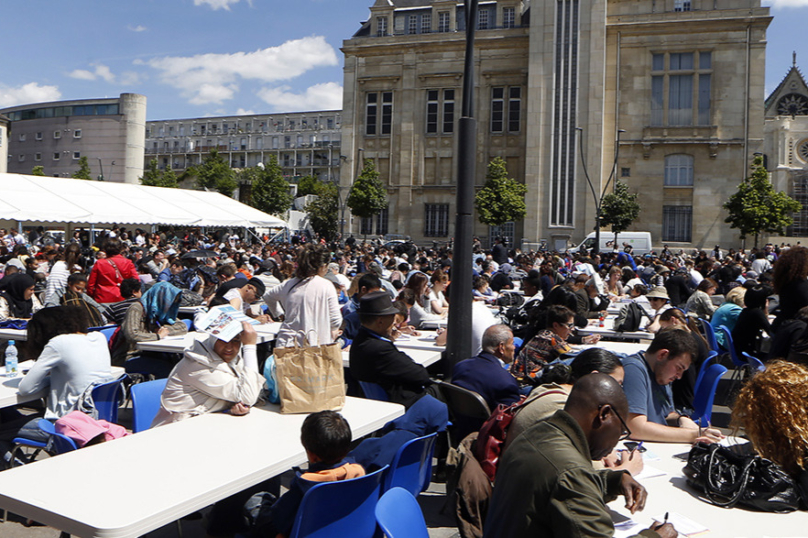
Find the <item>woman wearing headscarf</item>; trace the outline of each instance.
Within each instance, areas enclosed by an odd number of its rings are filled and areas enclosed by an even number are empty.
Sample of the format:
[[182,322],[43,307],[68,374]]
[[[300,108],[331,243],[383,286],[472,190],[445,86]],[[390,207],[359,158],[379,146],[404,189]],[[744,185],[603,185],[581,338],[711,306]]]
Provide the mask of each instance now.
[[152,373],[159,378],[166,378],[173,366],[163,353],[142,352],[137,359],[132,359],[138,353],[136,348],[137,342],[153,341],[172,336],[187,334],[187,325],[177,318],[181,299],[181,290],[167,282],[158,282],[143,295],[140,301],[134,303],[130,306],[120,332],[122,342],[116,344],[113,353],[113,365],[126,366],[127,371]]
[[30,319],[33,314],[42,308],[41,304],[34,294],[34,290],[35,282],[33,278],[24,273],[17,273],[8,279],[2,291],[0,291],[0,321],[4,321],[10,319]]

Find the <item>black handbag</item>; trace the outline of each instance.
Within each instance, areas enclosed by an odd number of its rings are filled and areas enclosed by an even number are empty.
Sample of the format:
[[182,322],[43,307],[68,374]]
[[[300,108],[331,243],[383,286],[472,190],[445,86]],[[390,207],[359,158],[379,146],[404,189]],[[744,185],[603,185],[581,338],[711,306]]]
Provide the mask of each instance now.
[[704,492],[707,499],[714,505],[730,508],[737,504],[765,512],[790,512],[799,509],[800,495],[795,480],[773,462],[754,454],[739,452],[730,447],[713,444],[697,443],[690,451],[684,473],[690,485]]

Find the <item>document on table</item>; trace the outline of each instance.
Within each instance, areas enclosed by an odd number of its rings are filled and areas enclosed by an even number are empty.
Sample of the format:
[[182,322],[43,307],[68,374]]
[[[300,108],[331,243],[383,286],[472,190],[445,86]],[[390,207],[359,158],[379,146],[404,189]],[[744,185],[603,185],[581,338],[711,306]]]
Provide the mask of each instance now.
[[[687,536],[694,536],[708,531],[709,529],[705,526],[686,517],[676,512],[669,512],[667,522],[672,524],[679,534]],[[657,523],[665,522],[665,513],[653,518]]]
[[634,477],[637,481],[644,481],[642,480],[663,476],[669,474],[662,470],[652,466],[648,465],[644,465],[642,470],[638,476]]

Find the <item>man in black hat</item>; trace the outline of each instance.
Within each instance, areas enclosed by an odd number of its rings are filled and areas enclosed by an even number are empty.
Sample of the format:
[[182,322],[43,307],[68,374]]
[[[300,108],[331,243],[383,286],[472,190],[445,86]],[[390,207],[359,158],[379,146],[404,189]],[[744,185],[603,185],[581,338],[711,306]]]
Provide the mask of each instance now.
[[437,387],[432,388],[432,382],[425,368],[415,362],[405,353],[397,349],[391,339],[395,315],[400,311],[393,306],[389,295],[384,290],[367,293],[361,298],[358,310],[361,326],[350,350],[350,373],[358,381],[376,383],[385,390],[391,402],[399,403],[408,408],[428,392],[437,397]]

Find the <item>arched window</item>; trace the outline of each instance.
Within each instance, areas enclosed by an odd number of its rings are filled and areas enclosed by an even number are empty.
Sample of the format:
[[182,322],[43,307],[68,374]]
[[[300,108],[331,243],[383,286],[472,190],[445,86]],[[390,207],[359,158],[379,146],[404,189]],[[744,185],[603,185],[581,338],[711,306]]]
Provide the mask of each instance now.
[[684,154],[666,155],[665,162],[664,186],[693,186],[693,156]]

